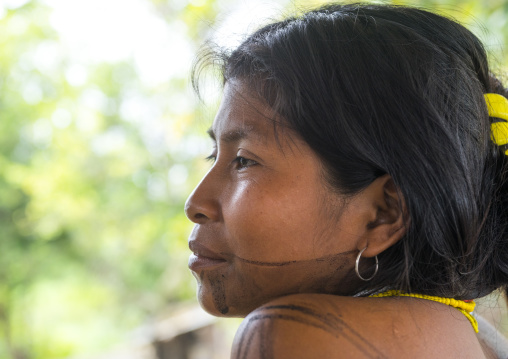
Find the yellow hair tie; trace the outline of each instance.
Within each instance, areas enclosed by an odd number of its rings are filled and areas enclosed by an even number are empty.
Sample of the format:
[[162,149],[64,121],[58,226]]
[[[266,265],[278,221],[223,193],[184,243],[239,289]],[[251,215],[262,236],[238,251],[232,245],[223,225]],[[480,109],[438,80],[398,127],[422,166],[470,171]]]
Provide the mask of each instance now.
[[[505,121],[495,122],[491,124],[491,136],[492,140],[496,145],[501,146],[508,144],[508,121],[508,99],[503,96],[498,94],[489,93],[484,95],[488,110],[489,117],[494,117]],[[504,153],[508,155],[508,150]]]
[[413,293],[406,293],[396,290],[389,290],[384,292],[372,295],[369,297],[383,297],[402,296],[418,298],[437,302],[445,304],[454,307],[460,311],[470,322],[472,326],[476,333],[478,333],[478,324],[475,318],[471,314],[475,307],[474,301],[467,302],[450,298],[439,297]]

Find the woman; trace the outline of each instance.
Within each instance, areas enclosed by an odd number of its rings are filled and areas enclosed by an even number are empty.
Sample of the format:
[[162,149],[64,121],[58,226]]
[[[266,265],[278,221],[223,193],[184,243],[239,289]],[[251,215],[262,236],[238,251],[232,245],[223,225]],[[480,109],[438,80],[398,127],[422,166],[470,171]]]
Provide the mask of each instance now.
[[505,154],[508,132],[508,101],[502,84],[490,74],[484,47],[472,33],[452,20],[418,9],[394,6],[354,4],[328,6],[261,28],[230,53],[216,52],[202,58],[222,63],[225,96],[209,133],[216,144],[210,156],[214,164],[185,204],[187,216],[196,224],[188,241],[192,254],[189,265],[198,282],[198,298],[204,309],[214,315],[245,317],[235,339],[231,358],[485,358],[488,354],[478,339],[476,319],[470,315],[476,299],[508,284],[507,169],[508,158]]

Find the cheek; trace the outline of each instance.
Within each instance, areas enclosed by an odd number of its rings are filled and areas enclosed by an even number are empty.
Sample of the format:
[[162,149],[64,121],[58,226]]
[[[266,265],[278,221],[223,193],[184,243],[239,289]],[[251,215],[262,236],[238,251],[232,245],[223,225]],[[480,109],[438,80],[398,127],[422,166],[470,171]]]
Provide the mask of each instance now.
[[[295,259],[299,260],[314,257],[316,240],[322,237],[325,228],[330,229],[329,222],[325,225],[320,207],[318,194],[309,189],[305,190],[290,182],[284,180],[283,184],[251,182],[240,185],[232,192],[231,199],[223,208],[224,223],[228,233],[229,246],[235,255],[246,259],[266,261],[279,261]],[[324,250],[331,250],[321,243],[320,248]]]
[[210,314],[221,316],[244,316],[257,307],[275,298],[289,294],[302,293],[329,293],[345,295],[349,294],[353,281],[356,277],[352,271],[354,253],[348,252],[316,259],[304,261],[294,261],[274,266],[261,263],[249,263],[236,259],[234,264],[229,267],[205,272],[200,275],[198,297],[201,304]]

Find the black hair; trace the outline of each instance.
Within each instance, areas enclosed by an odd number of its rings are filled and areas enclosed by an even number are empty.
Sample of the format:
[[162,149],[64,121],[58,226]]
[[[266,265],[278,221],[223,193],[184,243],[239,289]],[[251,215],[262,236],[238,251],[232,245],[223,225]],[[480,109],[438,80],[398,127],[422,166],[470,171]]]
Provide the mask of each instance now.
[[[251,35],[234,50],[214,53],[214,59],[220,59],[224,82],[236,79],[241,81],[283,118],[289,127],[298,133],[320,157],[325,165],[328,183],[345,195],[354,195],[384,174],[390,174],[405,200],[409,218],[407,232],[402,239],[379,255],[379,272],[362,290],[373,292],[389,288],[418,293],[463,299],[480,297],[508,284],[508,214],[507,155],[491,141],[490,124],[497,119],[489,118],[484,93],[507,94],[505,88],[490,72],[485,50],[479,39],[464,27],[453,20],[421,9],[401,6],[365,4],[332,4],[263,27]],[[204,60],[206,56],[196,66],[196,74]]]

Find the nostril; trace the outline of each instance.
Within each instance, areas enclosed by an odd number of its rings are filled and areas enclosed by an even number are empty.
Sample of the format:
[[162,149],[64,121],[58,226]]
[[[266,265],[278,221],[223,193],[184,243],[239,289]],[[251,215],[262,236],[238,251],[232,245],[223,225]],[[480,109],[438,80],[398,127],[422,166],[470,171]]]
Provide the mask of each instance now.
[[195,219],[203,219],[207,218],[207,216],[201,213],[196,213],[194,216]]

